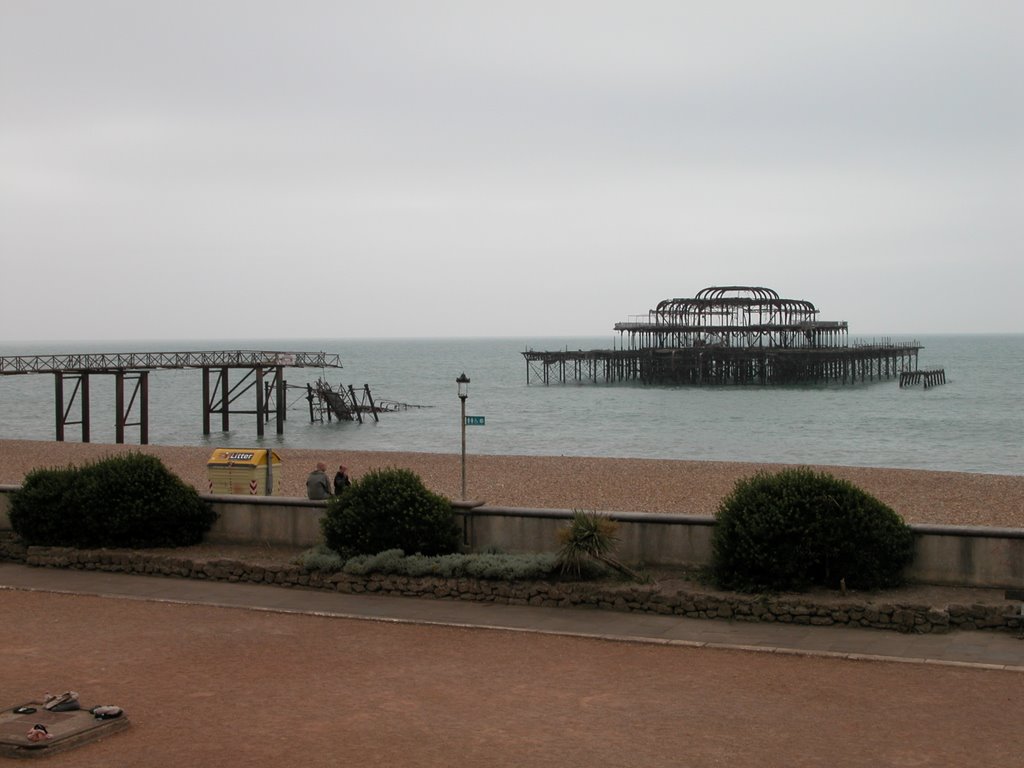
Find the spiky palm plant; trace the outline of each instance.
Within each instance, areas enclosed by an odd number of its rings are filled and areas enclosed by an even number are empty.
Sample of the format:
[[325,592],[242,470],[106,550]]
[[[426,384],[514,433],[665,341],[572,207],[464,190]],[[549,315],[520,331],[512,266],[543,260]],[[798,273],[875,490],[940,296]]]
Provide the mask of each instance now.
[[577,576],[581,575],[583,564],[587,558],[592,558],[635,580],[640,580],[638,575],[612,556],[619,539],[616,535],[618,524],[606,516],[593,512],[589,513],[581,510],[573,510],[573,516],[568,526],[559,531],[560,549],[558,553],[558,563],[562,573],[571,573]]

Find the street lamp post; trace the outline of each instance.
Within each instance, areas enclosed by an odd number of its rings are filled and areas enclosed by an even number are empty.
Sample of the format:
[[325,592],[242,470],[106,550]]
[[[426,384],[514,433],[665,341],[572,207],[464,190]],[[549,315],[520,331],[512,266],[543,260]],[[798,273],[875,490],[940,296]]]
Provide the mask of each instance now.
[[456,380],[458,387],[458,396],[461,402],[461,500],[466,501],[466,401],[468,397],[468,392],[470,380],[463,371]]

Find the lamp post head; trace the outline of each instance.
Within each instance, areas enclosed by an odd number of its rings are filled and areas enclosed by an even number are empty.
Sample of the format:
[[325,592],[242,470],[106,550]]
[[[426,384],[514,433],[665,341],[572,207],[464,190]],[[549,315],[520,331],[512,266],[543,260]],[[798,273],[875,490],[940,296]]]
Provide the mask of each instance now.
[[464,401],[468,396],[468,393],[470,378],[463,372],[456,380],[458,387],[458,397]]

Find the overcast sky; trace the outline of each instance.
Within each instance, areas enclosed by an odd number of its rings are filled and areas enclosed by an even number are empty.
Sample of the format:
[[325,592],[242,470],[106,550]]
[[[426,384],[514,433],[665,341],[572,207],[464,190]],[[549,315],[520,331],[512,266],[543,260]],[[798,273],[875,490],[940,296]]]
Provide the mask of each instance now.
[[849,320],[852,334],[1024,332],[1021,231],[1024,212],[1024,3],[1019,0],[907,1],[471,0],[285,1],[0,0],[0,341],[611,335],[614,323],[713,285],[758,285],[816,304],[823,320]]

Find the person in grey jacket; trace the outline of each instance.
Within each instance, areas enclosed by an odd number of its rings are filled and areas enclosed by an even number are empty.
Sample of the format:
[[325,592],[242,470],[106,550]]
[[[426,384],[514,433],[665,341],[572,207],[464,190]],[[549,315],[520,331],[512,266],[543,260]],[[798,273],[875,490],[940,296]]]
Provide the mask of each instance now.
[[314,500],[322,500],[331,497],[331,485],[326,473],[326,466],[323,462],[319,462],[307,478],[306,485],[308,498]]

